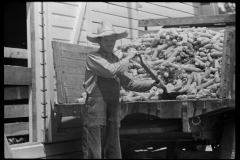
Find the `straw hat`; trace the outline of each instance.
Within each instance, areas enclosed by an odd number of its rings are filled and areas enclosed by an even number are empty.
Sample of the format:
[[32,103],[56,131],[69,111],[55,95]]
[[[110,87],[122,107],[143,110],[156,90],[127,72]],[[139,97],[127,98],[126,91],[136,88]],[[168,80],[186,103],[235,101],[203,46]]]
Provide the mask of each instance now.
[[128,34],[127,30],[123,32],[118,33],[116,32],[115,31],[111,23],[107,21],[102,21],[99,25],[97,31],[97,35],[87,36],[87,38],[90,42],[94,43],[98,43],[98,42],[97,38],[100,37],[102,37],[116,34],[116,40],[120,39],[125,38],[129,35]]

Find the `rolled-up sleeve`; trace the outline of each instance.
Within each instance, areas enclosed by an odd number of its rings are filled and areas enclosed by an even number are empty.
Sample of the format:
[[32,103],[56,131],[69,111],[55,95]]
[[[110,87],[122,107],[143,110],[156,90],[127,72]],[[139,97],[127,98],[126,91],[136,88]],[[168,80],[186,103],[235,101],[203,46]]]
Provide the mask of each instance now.
[[140,92],[144,92],[151,89],[152,86],[154,82],[154,80],[138,80],[130,78],[130,76],[128,72],[123,72],[120,76],[120,82],[122,87],[126,90],[136,91]]
[[96,53],[91,53],[86,60],[86,68],[87,70],[91,70],[94,74],[107,78],[112,78],[120,73],[122,73],[127,69],[129,65],[129,61],[124,59],[118,62],[112,63],[110,63],[105,59]]

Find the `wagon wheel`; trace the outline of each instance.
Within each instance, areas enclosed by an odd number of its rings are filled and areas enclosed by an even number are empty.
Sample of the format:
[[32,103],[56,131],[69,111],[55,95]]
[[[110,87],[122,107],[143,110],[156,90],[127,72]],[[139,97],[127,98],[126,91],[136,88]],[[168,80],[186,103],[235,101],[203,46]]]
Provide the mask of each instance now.
[[223,130],[222,135],[220,146],[219,158],[222,159],[235,159],[235,128],[235,118],[234,118],[225,122]]

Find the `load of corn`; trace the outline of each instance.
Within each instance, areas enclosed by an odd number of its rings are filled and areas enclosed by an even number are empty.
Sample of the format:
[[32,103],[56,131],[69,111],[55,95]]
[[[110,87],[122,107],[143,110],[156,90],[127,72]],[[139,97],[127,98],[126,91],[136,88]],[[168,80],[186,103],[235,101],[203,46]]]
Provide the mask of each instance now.
[[[169,92],[187,93],[176,97],[176,100],[186,99],[207,98],[218,98],[219,93],[222,57],[224,34],[224,30],[214,31],[205,27],[193,27],[191,28],[162,28],[156,33],[145,34],[138,38],[133,40],[129,43],[114,48],[114,53],[120,60],[126,56],[129,51],[138,51],[144,62],[148,67],[158,78],[162,80]],[[148,91],[140,93],[142,92],[126,91],[122,87],[120,93],[121,97],[120,100],[125,102],[161,100],[161,95],[164,91],[160,88],[153,87]],[[128,72],[133,79],[147,80],[152,79],[150,76],[141,65],[140,58],[137,56],[131,60]]]

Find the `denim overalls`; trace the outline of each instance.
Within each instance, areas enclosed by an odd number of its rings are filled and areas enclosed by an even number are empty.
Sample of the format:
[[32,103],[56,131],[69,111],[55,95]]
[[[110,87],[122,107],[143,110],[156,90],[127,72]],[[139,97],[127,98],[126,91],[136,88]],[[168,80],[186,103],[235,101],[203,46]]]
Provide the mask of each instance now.
[[121,159],[121,150],[119,136],[120,121],[119,118],[119,103],[120,85],[118,81],[114,78],[105,78],[97,75],[97,88],[100,94],[93,94],[87,96],[86,105],[83,112],[83,158],[86,159],[90,158],[99,159],[103,158],[112,159]]

